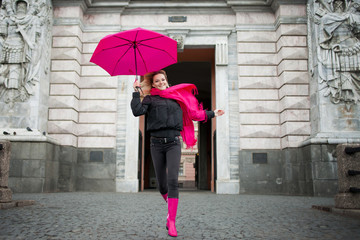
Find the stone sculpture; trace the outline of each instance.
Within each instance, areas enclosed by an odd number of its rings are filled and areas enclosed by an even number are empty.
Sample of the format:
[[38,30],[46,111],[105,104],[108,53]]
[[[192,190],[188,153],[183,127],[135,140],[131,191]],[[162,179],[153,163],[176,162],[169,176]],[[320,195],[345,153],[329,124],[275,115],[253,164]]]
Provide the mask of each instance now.
[[318,47],[317,51],[318,63],[319,79],[321,86],[321,90],[326,89],[324,93],[324,97],[330,97],[331,102],[335,104],[341,103],[345,103],[347,109],[349,110],[353,104],[358,104],[360,101],[360,0],[317,0],[320,7],[316,10],[314,20],[318,27]]
[[50,9],[45,0],[4,0],[0,10],[0,99],[6,103],[13,107],[15,102],[21,101],[24,102],[33,94],[33,87],[39,80],[39,76],[40,62],[43,44],[47,37],[45,33],[50,24],[48,18]]

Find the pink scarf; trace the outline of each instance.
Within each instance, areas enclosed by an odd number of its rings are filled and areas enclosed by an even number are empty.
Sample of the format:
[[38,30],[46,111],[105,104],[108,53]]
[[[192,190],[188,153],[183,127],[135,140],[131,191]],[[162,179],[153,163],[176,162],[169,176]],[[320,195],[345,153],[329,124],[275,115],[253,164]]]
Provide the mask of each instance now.
[[192,120],[199,121],[207,121],[207,116],[205,110],[204,112],[202,105],[198,101],[194,95],[198,93],[195,84],[179,84],[168,88],[164,90],[161,90],[154,88],[151,89],[151,95],[157,95],[161,97],[176,100],[179,104],[182,110],[183,114],[183,131],[182,129],[181,134],[183,141],[187,144],[187,148],[191,148],[196,145],[197,140],[194,135],[194,125]]

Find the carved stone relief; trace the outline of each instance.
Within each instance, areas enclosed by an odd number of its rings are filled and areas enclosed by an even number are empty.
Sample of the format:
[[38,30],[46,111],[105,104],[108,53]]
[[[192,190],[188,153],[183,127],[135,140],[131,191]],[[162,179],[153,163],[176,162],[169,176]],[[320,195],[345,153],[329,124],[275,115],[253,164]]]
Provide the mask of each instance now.
[[324,90],[324,96],[329,97],[332,103],[336,104],[341,103],[345,103],[347,109],[349,110],[353,104],[358,104],[360,101],[360,0],[316,0],[317,4],[315,8],[314,22],[317,26],[318,34],[318,48],[317,52],[320,89]]
[[48,44],[48,35],[51,23],[49,19],[51,8],[45,0],[3,0],[0,12],[0,100],[10,105],[11,109],[16,102],[25,102],[33,93],[33,88],[39,80],[39,74],[41,62],[41,55],[44,54],[43,47]]

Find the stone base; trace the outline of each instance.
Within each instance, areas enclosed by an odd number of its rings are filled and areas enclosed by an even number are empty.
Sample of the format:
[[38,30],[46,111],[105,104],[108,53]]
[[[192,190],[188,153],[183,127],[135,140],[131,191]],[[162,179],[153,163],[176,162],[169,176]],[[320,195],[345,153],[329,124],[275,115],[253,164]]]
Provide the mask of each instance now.
[[338,193],[335,197],[335,206],[336,208],[347,209],[360,209],[360,194],[346,193]]
[[0,203],[7,203],[12,201],[12,192],[10,188],[0,188]]
[[35,203],[35,201],[33,200],[19,200],[17,201],[13,201],[6,203],[0,203],[0,209],[7,209],[17,207],[21,207],[25,206],[34,205]]

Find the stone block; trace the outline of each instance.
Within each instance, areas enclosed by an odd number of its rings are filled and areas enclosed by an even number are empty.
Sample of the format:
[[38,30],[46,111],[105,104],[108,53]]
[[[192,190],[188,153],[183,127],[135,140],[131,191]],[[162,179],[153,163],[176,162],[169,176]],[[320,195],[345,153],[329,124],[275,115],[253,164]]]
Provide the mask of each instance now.
[[116,123],[116,113],[106,112],[108,113],[81,113],[80,111],[79,118],[79,123]]
[[10,165],[11,147],[11,143],[8,141],[0,141],[0,148],[1,146],[0,153],[0,188],[3,187],[8,187],[8,182]]
[[8,209],[16,207],[16,202],[12,201],[11,202],[5,203],[0,203],[0,209]]
[[82,76],[107,76],[110,74],[105,71],[105,70],[98,66],[95,65],[91,66],[82,66],[81,68],[82,72]]
[[77,124],[73,121],[69,120],[67,121],[49,121],[48,124],[48,132],[54,134],[54,133],[67,134],[72,134],[77,135]]
[[117,110],[117,101],[115,100],[80,100],[79,103],[79,109],[81,112],[92,111],[97,112],[95,111],[103,112],[107,111],[112,112],[110,111],[116,112]]
[[79,73],[72,71],[64,71],[60,72],[51,72],[51,83],[73,83],[77,85],[81,82]]
[[94,89],[103,88],[117,88],[118,86],[118,77],[105,76],[103,77],[95,77],[90,76],[86,77],[81,77],[81,81],[79,81],[79,85],[78,85],[81,89],[85,88],[90,89],[90,88]]
[[12,201],[12,191],[8,188],[0,187],[0,203],[7,203]]
[[116,138],[114,137],[79,137],[78,140],[78,147],[87,148],[115,148],[116,146]]
[[237,14],[236,19],[236,24],[271,24],[275,22],[275,14],[271,12],[267,12],[263,11],[265,12],[242,12],[242,14]]
[[82,47],[82,53],[85,54],[92,54],[95,50],[98,44],[99,43],[84,43]]
[[306,5],[299,5],[286,4],[282,5],[279,5],[279,7],[276,12],[276,16],[306,16]]
[[276,44],[271,42],[265,43],[267,42],[259,43],[248,42],[246,43],[241,42],[237,44],[237,48],[239,53],[262,53],[260,54],[269,53],[276,53]]
[[250,31],[252,32],[246,31],[237,31],[237,41],[242,42],[262,42],[260,43],[267,42],[276,42],[276,34],[275,32],[267,31]]
[[54,36],[53,39],[53,48],[77,48],[79,52],[80,51],[82,50],[82,44],[79,38],[75,36],[73,37],[69,36],[63,37],[58,37]]
[[282,60],[278,67],[278,72],[279,76],[283,71],[307,71],[307,60]]
[[280,106],[279,106],[281,110],[290,109],[290,108],[297,109],[309,109],[310,107],[310,100],[308,96],[299,97],[297,96],[286,96],[280,100]]
[[50,87],[50,95],[55,95],[74,96],[77,98],[79,98],[80,94],[80,90],[79,89],[76,85],[72,84],[51,84]]
[[309,76],[308,72],[282,72],[279,77],[280,85],[280,86],[284,84],[309,84]]
[[257,54],[259,53],[253,54],[245,53],[242,53],[238,54],[238,64],[243,65],[276,65],[277,63],[277,55],[275,54]]
[[78,18],[82,19],[83,17],[83,12],[80,6],[63,6],[59,7],[54,7],[54,18]]
[[242,113],[279,113],[279,102],[277,101],[240,101],[239,108],[239,112]]
[[84,191],[103,192],[114,192],[116,189],[116,185],[114,179],[90,179],[78,178],[76,181],[76,187],[77,191]]
[[75,60],[80,61],[80,60],[82,56],[80,50],[77,48],[52,48],[51,57],[52,59],[57,60]]
[[121,14],[117,13],[108,13],[104,14],[88,14],[84,15],[83,22],[84,20],[84,24],[89,25],[121,25]]
[[98,42],[107,35],[117,33],[115,32],[109,32],[105,33],[101,31],[102,32],[96,32],[90,31],[92,32],[84,32],[82,35],[82,41],[85,43],[92,42]]
[[81,74],[81,67],[78,61],[74,60],[52,60],[51,63],[51,70],[54,71],[74,71],[79,74]]
[[279,125],[240,125],[240,137],[251,138],[276,138],[280,136],[280,129]]
[[258,77],[249,76],[245,77],[239,77],[239,88],[243,89],[247,88],[256,89],[275,89],[279,88],[280,84],[279,79],[276,77]]
[[79,99],[74,96],[50,96],[49,99],[49,108],[72,108],[76,110],[79,110]]
[[76,136],[72,134],[54,134],[49,132],[49,136],[57,140],[61,145],[68,146],[72,146],[76,147],[77,145],[77,136]]
[[285,123],[281,124],[281,135],[282,137],[288,135],[310,135],[311,130],[310,126],[310,122],[283,122]]
[[360,171],[360,152],[355,153],[351,154],[346,154],[345,152],[345,148],[348,147],[360,147],[360,144],[339,144],[336,149],[336,154],[337,158],[338,168],[339,193],[348,193],[350,187],[355,187],[360,188],[360,175],[350,176],[348,172],[350,170]]
[[307,37],[305,36],[281,36],[278,40],[276,44],[278,50],[279,50],[283,47],[306,47],[307,45]]
[[279,114],[275,113],[243,113],[239,115],[240,119],[240,124],[279,124]]
[[33,205],[35,204],[35,201],[33,200],[16,200],[18,201],[14,201],[16,205],[16,207],[21,207]]
[[289,121],[310,121],[310,111],[307,109],[303,110],[299,109],[287,109],[280,113],[280,122],[283,123]]
[[240,148],[243,149],[281,149],[280,138],[241,138],[240,141]]
[[10,163],[10,167],[9,176],[14,177],[21,177],[22,175],[22,164],[23,160],[21,159],[11,159]]
[[49,109],[49,120],[70,120],[76,122],[78,121],[78,117],[79,113],[75,110],[71,108],[67,108],[69,109]]
[[81,40],[82,38],[83,33],[79,25],[67,25],[65,26],[61,25],[56,25],[52,26],[52,36],[78,36]]
[[258,76],[268,77],[277,76],[277,67],[275,66],[239,66],[239,76],[249,76],[253,77]]
[[282,149],[289,148],[295,148],[299,147],[302,142],[306,140],[309,136],[308,135],[302,136],[295,136],[289,135],[281,138],[281,145]]
[[346,193],[337,193],[335,197],[335,206],[336,208],[351,209],[360,209],[360,194]]
[[22,173],[22,177],[39,178],[44,178],[45,176],[45,161],[43,160],[24,160],[23,163]]
[[303,47],[282,47],[279,51],[277,55],[276,64],[279,64],[282,60],[287,59],[296,59],[303,60],[308,58],[308,53],[307,48]]
[[80,99],[84,100],[87,99],[108,99],[106,100],[115,99],[116,101],[117,94],[117,90],[115,89],[81,89],[80,92]]
[[101,123],[103,124],[99,124],[95,123],[97,124],[77,124],[77,132],[79,136],[116,136],[116,125],[115,123],[111,124],[107,124]]
[[242,100],[278,100],[278,90],[274,89],[240,89],[239,92],[239,99]]
[[307,25],[305,24],[282,24],[277,28],[276,32],[277,38],[278,39],[282,36],[286,35],[299,36],[307,36]]

